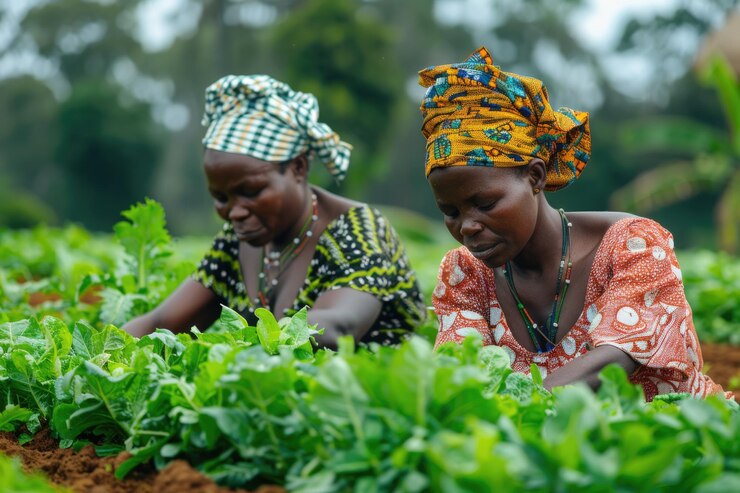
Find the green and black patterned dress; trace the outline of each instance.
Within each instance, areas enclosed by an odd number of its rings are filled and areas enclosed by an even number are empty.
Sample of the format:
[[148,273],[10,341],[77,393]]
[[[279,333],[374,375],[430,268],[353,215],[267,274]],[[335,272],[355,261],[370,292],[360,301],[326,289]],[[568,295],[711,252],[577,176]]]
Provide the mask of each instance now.
[[[394,229],[380,212],[366,205],[352,208],[331,222],[320,237],[308,269],[306,279],[293,305],[282,315],[290,316],[305,306],[311,307],[319,296],[326,291],[347,287],[372,294],[382,301],[383,305],[379,317],[361,342],[378,342],[382,344],[397,344],[425,319],[425,305],[417,281],[415,272],[411,269],[407,256]],[[193,278],[217,294],[221,303],[246,315],[257,308],[247,295],[239,261],[239,242],[230,223],[226,223],[200,264]]]

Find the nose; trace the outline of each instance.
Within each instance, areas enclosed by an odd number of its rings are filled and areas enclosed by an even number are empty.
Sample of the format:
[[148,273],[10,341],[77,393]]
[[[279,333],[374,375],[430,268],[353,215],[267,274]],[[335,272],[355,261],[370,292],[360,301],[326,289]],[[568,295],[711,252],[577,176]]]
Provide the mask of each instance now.
[[250,213],[249,209],[238,203],[234,203],[230,208],[228,212],[228,216],[229,220],[234,221],[239,221],[244,219],[248,217]]
[[482,230],[483,226],[475,218],[468,216],[462,218],[462,221],[460,225],[460,234],[465,237],[472,236],[476,234]]

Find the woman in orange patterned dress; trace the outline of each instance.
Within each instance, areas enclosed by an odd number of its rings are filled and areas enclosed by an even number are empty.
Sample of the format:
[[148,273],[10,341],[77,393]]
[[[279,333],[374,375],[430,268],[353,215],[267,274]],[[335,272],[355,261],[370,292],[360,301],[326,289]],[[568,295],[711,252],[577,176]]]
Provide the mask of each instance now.
[[462,63],[431,67],[420,72],[420,83],[429,88],[421,107],[424,117],[423,132],[427,140],[426,174],[449,232],[463,246],[446,254],[432,299],[440,325],[436,343],[459,342],[471,333],[506,350],[516,371],[528,373],[532,364],[537,364],[547,388],[581,381],[598,388],[598,372],[611,362],[625,369],[631,381],[641,385],[648,400],[661,393],[687,392],[700,397],[723,390],[702,372],[702,358],[670,233],[653,220],[616,212],[568,212],[552,208],[542,192],[561,189],[574,181],[588,162],[590,151],[589,114],[564,108],[554,111],[541,81],[498,70],[485,48],[481,48]]

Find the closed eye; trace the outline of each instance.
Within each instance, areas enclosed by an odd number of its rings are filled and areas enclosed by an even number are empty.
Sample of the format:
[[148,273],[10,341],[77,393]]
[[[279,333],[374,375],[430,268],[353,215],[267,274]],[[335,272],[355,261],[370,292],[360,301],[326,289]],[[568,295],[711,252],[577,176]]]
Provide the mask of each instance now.
[[244,198],[255,198],[260,195],[260,193],[265,189],[263,188],[264,187],[256,189],[252,188],[242,188],[237,191],[237,195]]
[[224,194],[218,193],[219,192],[210,191],[210,193],[215,203],[220,205],[226,203],[228,199],[227,198]]

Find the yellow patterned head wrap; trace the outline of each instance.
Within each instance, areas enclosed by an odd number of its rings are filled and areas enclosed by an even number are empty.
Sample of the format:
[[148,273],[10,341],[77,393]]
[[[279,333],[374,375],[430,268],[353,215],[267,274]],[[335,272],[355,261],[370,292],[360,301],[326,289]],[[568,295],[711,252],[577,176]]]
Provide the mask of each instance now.
[[462,63],[429,67],[419,72],[419,84],[428,88],[420,109],[424,117],[422,132],[426,139],[426,177],[437,167],[464,166],[514,167],[526,165],[531,158],[541,158],[547,165],[546,190],[558,190],[570,184],[579,176],[589,159],[591,147],[588,113],[562,108],[556,111],[550,106],[546,89],[540,80],[502,71],[494,65],[490,53],[483,46]]

